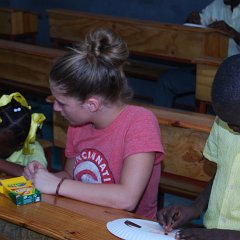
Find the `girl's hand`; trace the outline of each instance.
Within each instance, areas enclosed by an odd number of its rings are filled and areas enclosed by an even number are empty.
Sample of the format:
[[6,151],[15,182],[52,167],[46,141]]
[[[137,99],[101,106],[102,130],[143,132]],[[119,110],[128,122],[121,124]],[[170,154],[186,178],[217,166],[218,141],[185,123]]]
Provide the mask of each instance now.
[[62,179],[55,176],[55,175],[49,172],[48,171],[46,168],[37,168],[39,169],[35,170],[35,174],[31,177],[33,178],[31,179],[35,187],[42,193],[51,194],[55,194],[58,185],[61,180]]
[[45,167],[37,161],[35,160],[33,161],[32,161],[26,165],[26,167],[24,169],[23,175],[26,179],[31,180],[33,177],[37,169],[45,169]]

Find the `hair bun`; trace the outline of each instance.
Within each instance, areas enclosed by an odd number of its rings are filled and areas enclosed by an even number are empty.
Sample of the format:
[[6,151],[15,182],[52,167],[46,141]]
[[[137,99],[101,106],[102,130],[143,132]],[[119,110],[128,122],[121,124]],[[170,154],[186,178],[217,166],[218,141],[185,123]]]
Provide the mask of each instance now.
[[105,65],[111,67],[118,67],[122,65],[127,59],[129,54],[128,48],[124,40],[114,32],[110,29],[104,28],[97,28],[99,29],[94,29],[90,31],[87,35],[85,39],[85,44],[90,47],[88,49],[88,54],[90,54],[96,57],[98,62],[99,61],[101,62]]

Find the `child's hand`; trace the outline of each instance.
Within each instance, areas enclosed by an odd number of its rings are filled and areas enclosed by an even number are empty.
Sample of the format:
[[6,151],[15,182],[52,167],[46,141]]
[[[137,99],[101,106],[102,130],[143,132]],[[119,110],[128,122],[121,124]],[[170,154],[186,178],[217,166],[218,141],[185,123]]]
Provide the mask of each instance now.
[[195,214],[194,208],[189,206],[173,205],[172,206],[165,208],[161,209],[158,213],[158,220],[164,229],[166,233],[172,231],[172,230],[181,226],[187,223],[194,218]]
[[234,38],[236,34],[236,30],[227,24],[225,21],[221,20],[222,21],[215,21],[208,25],[209,27],[217,29],[225,32],[229,37]]
[[41,169],[46,168],[44,166],[37,161],[36,162],[35,160],[31,162],[27,164],[27,165],[24,169],[23,175],[26,179],[31,180],[38,169]]
[[201,19],[199,14],[200,13],[196,11],[192,11],[188,16],[186,20],[185,19],[185,23],[201,24],[199,23],[201,23]]

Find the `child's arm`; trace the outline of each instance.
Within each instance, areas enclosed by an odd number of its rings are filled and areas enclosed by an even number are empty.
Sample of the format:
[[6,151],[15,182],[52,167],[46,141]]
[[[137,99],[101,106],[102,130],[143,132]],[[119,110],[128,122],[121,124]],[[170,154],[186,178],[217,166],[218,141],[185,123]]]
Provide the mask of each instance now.
[[0,172],[3,172],[11,176],[20,176],[22,175],[24,170],[24,166],[22,166],[18,164],[6,161],[5,159],[0,159]]
[[240,239],[240,232],[238,231],[222,229],[214,229],[196,228],[189,228],[185,229],[181,229],[176,235],[176,239],[179,240],[186,240],[197,239],[201,240],[202,239],[207,240],[211,240],[215,239],[220,240],[233,240]]
[[195,219],[200,216],[203,211],[205,210],[208,204],[214,177],[208,184],[206,188],[203,191],[192,204],[188,206],[184,206],[175,204],[169,207],[161,209],[158,214],[159,223],[162,225],[166,232],[169,232],[176,228],[180,227],[194,219]]
[[239,46],[240,42],[240,33],[235,29],[226,23],[226,22],[222,20],[220,21],[216,21],[208,25],[209,27],[217,29],[222,31],[231,38],[233,38],[233,39]]

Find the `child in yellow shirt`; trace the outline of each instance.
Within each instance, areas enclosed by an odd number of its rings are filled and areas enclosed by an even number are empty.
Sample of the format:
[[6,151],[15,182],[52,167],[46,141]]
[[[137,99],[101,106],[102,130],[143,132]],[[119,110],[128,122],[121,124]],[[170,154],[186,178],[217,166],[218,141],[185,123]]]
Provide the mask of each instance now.
[[[191,204],[186,206],[175,204],[160,210],[158,214],[159,222],[164,228],[166,232],[184,226],[177,233],[175,238],[179,240],[235,240],[240,239],[240,203],[239,199],[240,193],[240,180],[239,176],[240,170],[240,53],[225,59],[219,67],[214,79],[212,86],[212,91],[211,95],[213,108],[217,116],[212,127],[211,131],[203,151],[203,157],[216,164],[217,168],[215,175],[203,191]],[[203,227],[189,227],[188,223],[199,217],[204,212],[203,223]]]

